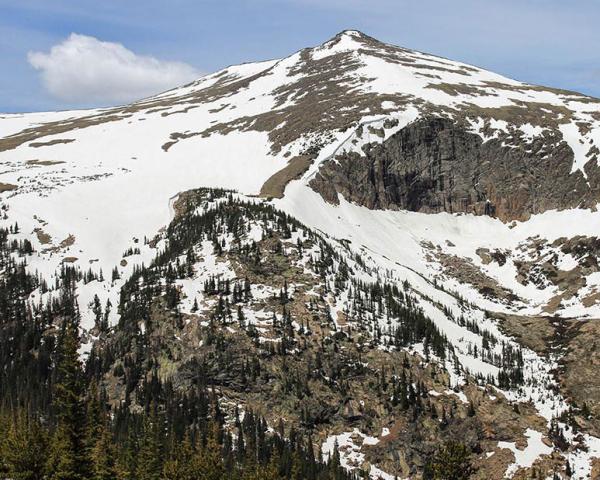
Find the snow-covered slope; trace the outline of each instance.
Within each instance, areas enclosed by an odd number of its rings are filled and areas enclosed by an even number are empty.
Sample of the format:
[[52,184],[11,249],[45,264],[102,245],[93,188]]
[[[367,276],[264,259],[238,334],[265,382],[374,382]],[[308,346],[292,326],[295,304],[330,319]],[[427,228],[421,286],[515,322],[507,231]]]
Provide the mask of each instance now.
[[[283,198],[272,200],[275,205],[331,238],[349,240],[350,249],[361,253],[396,281],[407,280],[421,297],[423,306],[456,347],[458,357],[471,372],[486,375],[498,372],[469,353],[470,344],[481,340],[444,317],[444,307],[460,316],[460,296],[471,302],[467,315],[484,324],[484,311],[530,315],[546,314],[600,318],[600,273],[588,260],[595,252],[581,250],[581,239],[595,238],[600,230],[600,212],[582,208],[548,209],[523,221],[504,222],[486,215],[370,210],[339,196],[337,205],[327,201],[309,185],[323,165],[343,153],[363,156],[366,146],[386,141],[416,120],[433,116],[456,121],[486,142],[499,141],[503,148],[529,150],[567,145],[572,153],[566,170],[586,184],[589,192],[597,192],[600,133],[600,101],[579,94],[529,85],[465,64],[381,43],[356,31],[345,31],[318,47],[303,50],[283,59],[233,66],[182,87],[119,108],[0,116],[0,186],[4,226],[18,224],[21,238],[33,238],[35,252],[28,264],[49,280],[64,262],[104,277],[78,286],[84,328],[94,325],[90,304],[94,294],[117,305],[119,289],[136,264],[149,263],[157,251],[151,239],[173,218],[173,201],[180,192],[199,187],[224,187],[250,196],[259,194],[266,181],[302,155],[313,159],[308,167],[285,177]],[[540,380],[518,394],[520,399],[530,398],[547,421],[566,408],[560,396],[548,407],[544,390],[552,381],[552,364],[527,351],[528,378]],[[600,455],[592,438],[589,456]],[[140,252],[123,256],[130,247]],[[112,323],[118,319],[116,309],[112,310]],[[590,465],[579,458],[583,471]]]
[[[50,273],[65,259],[106,272],[119,264],[124,250],[146,235],[150,237],[170,219],[169,200],[182,191],[199,186],[217,186],[235,189],[246,194],[257,194],[264,182],[295,156],[315,148],[319,155],[300,181],[292,183],[280,205],[307,223],[344,237],[426,277],[446,281],[450,287],[488,308],[538,313],[557,292],[557,286],[524,285],[517,281],[513,258],[502,265],[482,261],[478,248],[514,250],[536,235],[551,242],[562,236],[593,235],[600,220],[592,211],[545,212],[515,226],[491,218],[442,214],[428,216],[402,212],[375,212],[343,201],[340,206],[329,205],[305,186],[325,160],[342,151],[360,151],[363,144],[382,141],[423,115],[463,118],[486,140],[512,132],[506,141],[518,134],[530,141],[555,129],[573,149],[575,154],[571,171],[585,173],[582,165],[595,159],[595,145],[600,143],[600,102],[582,95],[527,85],[465,64],[381,43],[358,32],[346,31],[316,48],[302,50],[284,59],[233,66],[184,86],[127,106],[100,110],[0,116],[0,158],[3,203],[9,208],[9,221],[18,221],[23,233],[39,232],[37,269]],[[441,268],[425,243],[474,263],[499,284],[520,298],[508,305],[482,297],[472,286],[442,275]],[[561,305],[565,314],[597,316],[599,306]],[[585,291],[592,295],[600,285],[597,274],[588,280]],[[355,138],[358,127],[384,132]],[[522,115],[519,108],[527,108],[529,115]]]

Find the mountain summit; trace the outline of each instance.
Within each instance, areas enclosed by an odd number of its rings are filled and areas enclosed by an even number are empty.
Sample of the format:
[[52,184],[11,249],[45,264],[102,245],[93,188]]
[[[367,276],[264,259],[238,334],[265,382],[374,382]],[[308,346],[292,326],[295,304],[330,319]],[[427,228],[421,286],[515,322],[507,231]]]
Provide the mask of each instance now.
[[[308,148],[328,145],[365,123],[386,117],[400,127],[419,119],[434,118],[444,120],[473,141],[481,140],[482,157],[501,158],[493,168],[466,162],[461,176],[450,179],[454,164],[440,163],[432,177],[419,178],[418,183],[461,184],[459,191],[423,189],[427,198],[400,201],[388,195],[375,199],[372,193],[351,194],[340,178],[325,196],[333,201],[337,191],[372,206],[393,207],[433,211],[493,212],[503,220],[522,219],[542,211],[582,205],[592,207],[598,200],[598,192],[592,186],[598,175],[599,101],[576,93],[524,84],[472,66],[382,43],[360,32],[348,29],[318,47],[304,49],[283,59],[230,67],[188,85],[123,107],[81,112],[3,117],[0,151],[9,152],[33,144],[36,148],[51,146],[75,157],[89,134],[94,142],[101,142],[109,157],[125,159],[139,156],[139,143],[152,158],[173,158],[186,164],[191,148],[195,153],[194,170],[199,171],[198,158],[211,162],[203,150],[227,136],[230,150],[236,137],[245,137],[239,144],[244,151],[250,143],[258,149],[253,166],[256,176],[249,176],[231,163],[237,161],[221,157],[228,171],[228,186],[256,194],[267,177]],[[127,124],[128,154],[118,139],[123,121]],[[84,138],[75,142],[65,142],[74,130]],[[557,172],[553,179],[543,179],[543,171]],[[386,189],[385,185],[371,185],[371,189]],[[423,165],[412,165],[411,170],[422,170]],[[107,163],[97,174],[106,173]],[[176,170],[183,172],[188,168],[182,165]],[[541,184],[532,189],[532,182]]]
[[[167,446],[178,442],[199,424],[207,435],[206,410],[172,411],[195,402],[213,408],[232,464],[243,461],[230,442],[252,431],[286,440],[300,434],[305,445],[293,454],[308,457],[315,444],[323,454],[318,468],[340,468],[376,479],[429,477],[444,459],[459,457],[476,478],[568,478],[597,478],[600,451],[600,382],[596,373],[600,310],[600,101],[578,93],[526,84],[467,64],[387,44],[354,30],[346,30],[320,45],[278,59],[232,66],[170,91],[120,107],[80,111],[0,116],[2,279],[0,286],[0,352],[15,378],[22,376],[16,356],[34,372],[46,371],[34,363],[54,356],[41,354],[65,322],[61,312],[81,312],[82,355],[117,417],[125,422],[154,405],[169,421]],[[14,329],[21,319],[30,318],[33,347],[22,349]],[[17,388],[10,403],[27,403]]]
[[[0,117],[0,160],[6,166],[2,174],[2,191],[28,231],[43,229],[51,239],[76,238],[72,248],[80,262],[102,262],[107,269],[118,263],[125,244],[159,229],[170,217],[169,205],[179,192],[200,186],[228,188],[265,198],[276,198],[296,215],[305,215],[301,207],[311,199],[318,210],[334,212],[347,203],[375,218],[386,212],[450,213],[454,222],[464,222],[457,214],[468,214],[479,222],[492,221],[491,232],[514,226],[511,222],[537,219],[541,214],[573,218],[570,210],[589,217],[600,199],[599,177],[600,101],[577,93],[525,84],[469,65],[383,43],[355,30],[346,30],[320,45],[298,51],[286,58],[229,67],[185,86],[124,106],[98,110],[14,115]],[[489,271],[493,278],[519,298],[541,307],[552,301],[551,312],[561,311],[567,304],[552,300],[556,296],[534,294],[512,275]],[[552,230],[552,241],[561,236],[587,235],[588,229],[579,224],[566,231]],[[509,246],[524,240],[513,227],[501,235]],[[329,218],[307,217],[303,219],[324,228]],[[410,258],[410,267],[421,270],[423,261]],[[479,262],[476,245],[467,255]],[[367,231],[361,242],[371,244]],[[595,295],[589,283],[586,295]],[[333,234],[343,234],[338,224]],[[390,235],[398,235],[390,224]],[[423,250],[419,239],[416,251]],[[586,309],[596,309],[594,301]]]

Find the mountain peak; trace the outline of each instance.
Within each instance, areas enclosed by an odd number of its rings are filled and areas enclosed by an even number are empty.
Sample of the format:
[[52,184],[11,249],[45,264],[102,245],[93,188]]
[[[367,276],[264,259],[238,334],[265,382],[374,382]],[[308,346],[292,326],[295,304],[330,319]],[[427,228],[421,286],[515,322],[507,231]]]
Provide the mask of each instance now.
[[369,38],[369,36],[358,30],[352,29],[347,29],[338,33],[334,38],[348,37],[359,38]]
[[349,52],[367,48],[374,49],[380,49],[384,44],[378,40],[360,31],[351,29],[347,29],[340,32],[330,39],[312,49],[311,50],[317,54],[317,58],[320,56],[327,56],[332,53]]
[[322,44],[320,47],[330,48],[341,43],[349,48],[357,48],[368,43],[372,43],[381,44],[378,40],[358,30],[351,29],[347,29],[338,33],[333,37]]

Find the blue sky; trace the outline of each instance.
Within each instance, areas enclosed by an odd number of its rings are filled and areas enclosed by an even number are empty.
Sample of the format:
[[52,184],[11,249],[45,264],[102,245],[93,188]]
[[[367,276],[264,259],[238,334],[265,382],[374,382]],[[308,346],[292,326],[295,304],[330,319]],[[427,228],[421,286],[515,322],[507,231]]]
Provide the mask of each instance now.
[[[11,112],[59,109],[119,103],[140,91],[140,96],[174,82],[237,63],[285,56],[303,47],[318,44],[347,28],[358,29],[381,40],[467,62],[528,82],[576,90],[600,97],[600,1],[596,0],[433,0],[408,1],[400,0],[144,0],[0,0],[0,111]],[[102,61],[112,54],[127,58],[115,68]],[[80,60],[77,55],[84,43],[90,55]],[[99,61],[90,61],[96,54],[100,54]],[[62,46],[49,54],[51,47]]]

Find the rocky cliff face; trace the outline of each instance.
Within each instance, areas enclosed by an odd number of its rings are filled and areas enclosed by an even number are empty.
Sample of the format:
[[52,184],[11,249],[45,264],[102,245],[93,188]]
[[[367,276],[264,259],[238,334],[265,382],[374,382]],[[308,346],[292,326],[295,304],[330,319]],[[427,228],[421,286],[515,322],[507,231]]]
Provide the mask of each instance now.
[[372,209],[405,209],[418,212],[460,212],[493,215],[505,221],[524,218],[551,209],[560,209],[580,206],[591,207],[600,200],[600,191],[589,186],[598,184],[599,169],[591,161],[586,168],[587,180],[581,171],[570,173],[573,157],[572,149],[564,142],[558,142],[552,149],[547,147],[547,141],[557,142],[554,138],[539,138],[525,148],[506,145],[505,138],[499,137],[484,141],[480,135],[470,132],[465,124],[442,118],[425,118],[408,125],[382,143],[368,143],[363,148],[363,154],[351,152],[341,154],[323,164],[310,185],[328,201],[337,204],[339,193],[348,200]]

